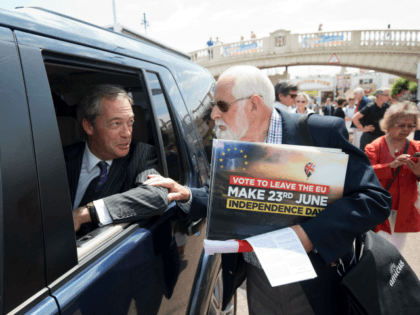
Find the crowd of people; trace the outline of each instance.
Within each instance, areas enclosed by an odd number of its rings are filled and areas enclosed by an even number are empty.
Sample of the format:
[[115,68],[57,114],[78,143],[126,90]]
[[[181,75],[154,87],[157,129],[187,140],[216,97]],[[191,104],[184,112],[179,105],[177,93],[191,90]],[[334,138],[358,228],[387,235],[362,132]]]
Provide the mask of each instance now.
[[[394,245],[400,250],[403,248],[408,232],[420,232],[420,209],[416,204],[419,198],[417,183],[420,179],[420,163],[417,158],[413,156],[416,152],[420,152],[420,142],[407,139],[414,130],[420,129],[419,119],[420,113],[418,107],[413,102],[407,101],[409,94],[401,90],[400,95],[401,99],[391,97],[389,88],[378,88],[373,95],[365,96],[364,90],[358,86],[352,93],[348,93],[347,98],[340,97],[334,102],[327,98],[321,109],[314,112],[326,116],[334,116],[343,119],[349,132],[352,136],[352,143],[363,151],[367,156],[383,188],[387,189],[392,194],[392,210],[390,218],[375,228],[376,232]],[[309,98],[304,92],[298,92],[298,87],[287,81],[281,81],[275,87],[278,100],[275,105],[290,112],[303,114],[313,112],[308,106]],[[397,210],[399,215],[397,220]]]

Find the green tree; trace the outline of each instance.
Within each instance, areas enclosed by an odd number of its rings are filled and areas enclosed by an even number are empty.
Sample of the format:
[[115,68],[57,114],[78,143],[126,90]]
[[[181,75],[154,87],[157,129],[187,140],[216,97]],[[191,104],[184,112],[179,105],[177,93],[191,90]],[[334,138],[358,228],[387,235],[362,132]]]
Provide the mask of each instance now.
[[398,94],[405,90],[409,90],[411,94],[412,94],[416,95],[417,91],[417,83],[404,78],[399,78],[392,84],[391,91],[391,96],[395,98],[396,98]]

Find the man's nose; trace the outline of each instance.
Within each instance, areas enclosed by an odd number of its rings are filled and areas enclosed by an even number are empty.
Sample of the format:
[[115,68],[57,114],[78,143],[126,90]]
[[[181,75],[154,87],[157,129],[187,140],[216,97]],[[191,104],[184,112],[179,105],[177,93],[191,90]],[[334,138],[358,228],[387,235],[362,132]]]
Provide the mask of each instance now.
[[218,107],[217,105],[213,107],[211,114],[211,118],[212,120],[216,120],[221,118],[221,112]]
[[121,131],[121,136],[124,137],[131,137],[132,131],[132,127],[133,129],[132,125],[124,124]]

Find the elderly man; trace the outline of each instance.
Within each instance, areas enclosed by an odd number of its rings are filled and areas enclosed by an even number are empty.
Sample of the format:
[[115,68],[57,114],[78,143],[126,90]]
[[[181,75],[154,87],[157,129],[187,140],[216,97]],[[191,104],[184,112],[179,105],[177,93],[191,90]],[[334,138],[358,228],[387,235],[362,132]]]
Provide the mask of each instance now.
[[117,86],[103,84],[94,87],[88,91],[78,108],[78,118],[87,136],[87,141],[69,146],[64,148],[73,212],[75,230],[78,231],[83,223],[83,229],[78,234],[86,233],[97,224],[101,226],[106,224],[139,220],[162,214],[167,209],[167,189],[160,187],[153,187],[144,184],[149,174],[157,174],[157,155],[154,147],[143,143],[136,143],[131,141],[134,116],[132,109],[132,99],[125,91]]
[[298,86],[290,82],[291,81],[283,80],[285,81],[280,81],[276,84],[274,88],[275,92],[275,107],[277,108],[281,108],[287,110],[288,112],[292,112],[294,107],[296,106],[295,101],[296,98],[298,94]]
[[[355,99],[356,107],[354,113],[355,114],[368,104],[371,103],[370,99],[366,96],[365,96],[363,88],[359,87],[358,86],[355,90],[354,88],[353,94]],[[363,133],[356,126],[352,121],[351,125],[351,129],[352,127],[354,131],[353,144],[357,147],[361,146],[360,145],[360,140]],[[363,120],[361,123],[364,124]]]
[[[355,100],[357,105],[356,104],[355,114],[363,109],[367,104],[371,103],[371,102],[367,96],[365,96],[363,88],[359,87],[358,87],[353,91]],[[352,127],[357,127],[354,125],[352,125]]]
[[[387,103],[390,98],[390,89],[384,88],[375,90],[374,96],[378,99],[373,103],[371,103],[364,107],[360,110],[353,116],[352,120],[355,126],[363,133],[360,140],[360,149],[364,151],[365,146],[370,143],[377,138],[385,134],[381,129],[379,125],[379,121],[384,117],[385,111],[391,106]],[[364,120],[364,125],[359,121],[363,118]]]
[[[317,274],[317,278],[272,288],[257,258],[253,253],[241,254],[222,254],[223,286],[223,308],[227,305],[236,289],[247,276],[247,295],[250,314],[347,314],[345,297],[339,285],[341,278],[333,264],[341,258],[347,270],[354,263],[353,241],[356,236],[371,229],[389,217],[391,200],[389,193],[382,189],[366,156],[346,140],[348,136],[343,119],[313,115],[309,119],[309,129],[317,146],[339,148],[349,155],[348,165],[343,197],[328,207],[317,216],[299,225],[292,227],[309,256]],[[211,114],[218,128],[217,136],[222,139],[232,139],[245,141],[300,145],[297,127],[298,115],[293,115],[282,109],[273,109],[274,101],[273,88],[268,78],[257,68],[249,66],[239,66],[228,69],[220,76],[214,92],[215,105]],[[197,218],[207,216],[208,184],[204,188],[190,190],[169,179],[158,176],[152,176],[146,183],[155,186],[163,186],[169,189],[168,199],[181,201],[177,204],[186,212],[188,218]]]

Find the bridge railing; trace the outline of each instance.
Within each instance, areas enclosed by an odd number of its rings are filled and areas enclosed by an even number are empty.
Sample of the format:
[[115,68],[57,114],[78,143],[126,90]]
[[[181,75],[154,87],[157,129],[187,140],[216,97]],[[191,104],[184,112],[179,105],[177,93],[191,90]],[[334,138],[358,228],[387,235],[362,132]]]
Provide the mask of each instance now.
[[385,49],[409,49],[420,50],[420,30],[388,30],[370,30],[352,31],[322,32],[298,34],[290,34],[290,31],[281,30],[273,32],[270,36],[256,39],[236,42],[209,47],[199,50],[190,53],[192,60],[200,64],[211,64],[224,63],[232,60],[266,55],[273,54],[290,54],[308,51],[325,51],[329,50],[333,52],[338,51],[368,49],[380,49],[384,46],[389,46]]

